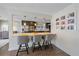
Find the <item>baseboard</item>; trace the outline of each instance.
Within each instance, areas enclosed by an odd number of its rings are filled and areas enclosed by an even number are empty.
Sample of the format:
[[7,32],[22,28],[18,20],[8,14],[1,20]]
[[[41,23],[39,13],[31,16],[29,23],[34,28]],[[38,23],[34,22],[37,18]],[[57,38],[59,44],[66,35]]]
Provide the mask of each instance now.
[[8,51],[18,50],[18,48],[9,48]]
[[54,44],[52,44],[52,45],[61,50],[70,56],[71,56],[71,55],[63,50],[58,46]]

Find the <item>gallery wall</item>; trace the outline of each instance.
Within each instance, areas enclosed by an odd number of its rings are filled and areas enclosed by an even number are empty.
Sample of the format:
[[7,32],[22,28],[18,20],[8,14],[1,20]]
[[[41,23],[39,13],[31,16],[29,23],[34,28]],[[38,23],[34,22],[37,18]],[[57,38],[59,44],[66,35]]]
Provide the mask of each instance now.
[[[54,31],[57,35],[57,38],[56,39],[51,42],[62,50],[70,55],[74,55],[72,56],[76,55],[74,56],[78,55],[79,57],[79,45],[78,47],[79,43],[79,16],[78,18],[79,12],[79,4],[73,4],[69,6],[60,11],[52,16],[51,24],[52,26],[51,30],[53,30],[51,32],[53,33]],[[75,25],[75,30],[68,30],[67,28],[62,30],[61,27],[61,25],[59,29],[56,28],[56,19],[62,17],[60,16],[65,16],[63,15],[68,16],[66,15],[72,12],[75,12],[75,16],[76,15],[74,20],[75,22],[74,27]],[[67,25],[69,24],[64,24]]]

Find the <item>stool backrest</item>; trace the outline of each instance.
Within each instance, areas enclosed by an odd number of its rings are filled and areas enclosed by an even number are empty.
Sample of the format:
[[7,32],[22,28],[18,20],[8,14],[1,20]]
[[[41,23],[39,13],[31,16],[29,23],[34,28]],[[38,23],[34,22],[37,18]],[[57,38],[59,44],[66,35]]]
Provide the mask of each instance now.
[[42,38],[42,35],[36,35],[35,37],[34,35],[35,41],[36,42],[41,42]]
[[18,36],[18,44],[25,44],[26,42],[26,45],[29,41],[29,36]]
[[47,41],[51,41],[54,37],[54,35],[52,34],[48,34],[47,37]]

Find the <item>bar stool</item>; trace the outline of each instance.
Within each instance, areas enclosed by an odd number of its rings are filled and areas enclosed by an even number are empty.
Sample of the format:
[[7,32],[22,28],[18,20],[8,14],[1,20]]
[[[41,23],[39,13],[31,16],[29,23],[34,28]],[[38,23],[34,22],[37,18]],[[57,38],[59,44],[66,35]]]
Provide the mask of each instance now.
[[46,49],[47,42],[46,41],[46,35],[43,35],[42,38],[43,42],[42,47]]
[[53,48],[51,41],[55,38],[55,34],[48,34],[46,38],[47,38],[46,41],[49,47],[50,46]]
[[37,48],[42,50],[42,46],[43,40],[42,39],[42,35],[36,35],[34,36],[33,37],[33,46],[32,44],[33,52],[34,52],[36,47],[39,47]]
[[[19,48],[17,52],[16,56],[18,56],[18,53],[22,51],[19,50],[26,51],[27,51],[27,55],[28,54],[28,50],[29,46],[28,48],[29,37],[27,36],[18,36],[18,40]],[[23,50],[20,48],[25,47],[26,49],[27,50]],[[23,45],[24,45],[24,46],[23,47]]]

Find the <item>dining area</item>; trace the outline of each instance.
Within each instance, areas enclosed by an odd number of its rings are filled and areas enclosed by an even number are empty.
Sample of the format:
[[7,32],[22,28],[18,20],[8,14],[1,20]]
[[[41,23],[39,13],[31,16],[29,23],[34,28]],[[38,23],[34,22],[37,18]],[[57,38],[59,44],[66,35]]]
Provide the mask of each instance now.
[[20,4],[15,3],[7,4],[4,3],[0,4],[0,56],[6,56],[4,55],[9,56],[75,56],[79,55],[79,47],[76,45],[79,45],[79,30],[78,32],[79,28],[78,16],[79,14],[78,12],[79,8],[79,4],[70,3],[66,4],[68,3],[61,4],[63,3],[58,4],[60,3],[54,3],[56,4],[50,3],[51,4],[47,3],[45,4],[43,3],[39,4],[38,2],[37,4],[33,3],[35,4],[29,3],[30,4],[26,3],[23,4],[19,3]]
[[[43,19],[37,17],[34,17],[34,20],[31,19],[30,21],[29,18],[31,18],[30,16],[23,16],[24,19],[20,18],[22,17],[20,16],[13,15],[12,18],[13,18],[12,21],[12,26],[11,31],[12,29],[11,33],[12,31],[11,36],[12,34],[10,43],[9,47],[10,47],[9,51],[10,49],[10,55],[13,56],[13,55],[16,56],[46,56],[50,55],[48,56],[57,55],[69,55],[67,54],[63,51],[55,46],[53,43],[55,43],[55,42],[57,38],[57,33],[55,32],[51,32],[51,24],[50,19],[48,22],[47,20],[49,19],[45,18],[41,18]],[[40,22],[39,20],[39,18],[41,20]],[[26,17],[30,17],[28,18]],[[36,18],[37,20],[35,20]]]
[[[48,49],[48,48],[53,49],[53,46],[51,42],[52,42],[52,39],[53,41],[56,37],[56,34],[55,33],[51,33],[45,32],[47,33],[18,33],[13,35],[16,36],[17,36],[17,40],[19,47],[17,51],[16,56],[18,56],[20,52],[27,52],[25,53],[30,54],[30,50],[33,51],[31,53],[35,53],[36,51],[40,51]],[[31,44],[29,44],[30,41]]]

